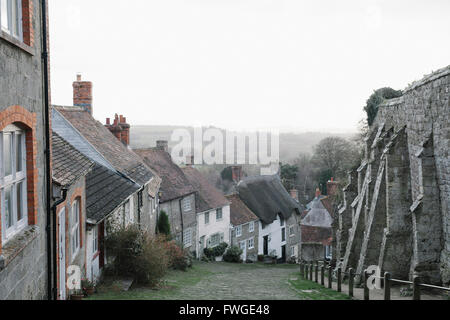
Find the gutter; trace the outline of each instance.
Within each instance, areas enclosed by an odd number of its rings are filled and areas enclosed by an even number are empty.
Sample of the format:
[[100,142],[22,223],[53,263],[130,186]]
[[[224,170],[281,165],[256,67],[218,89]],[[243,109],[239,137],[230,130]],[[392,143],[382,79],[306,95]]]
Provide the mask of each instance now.
[[[50,142],[50,134],[49,95],[48,52],[48,48],[47,37],[48,33],[47,26],[47,0],[41,0],[41,11],[42,31],[41,35],[42,41],[42,53],[41,57],[43,61],[43,75],[44,113],[45,124],[44,122],[45,142],[46,180],[46,222],[47,244],[47,296],[48,300],[52,300],[52,271],[56,274],[56,270],[52,270],[52,256],[51,213],[51,165]],[[56,243],[53,244],[56,248]]]

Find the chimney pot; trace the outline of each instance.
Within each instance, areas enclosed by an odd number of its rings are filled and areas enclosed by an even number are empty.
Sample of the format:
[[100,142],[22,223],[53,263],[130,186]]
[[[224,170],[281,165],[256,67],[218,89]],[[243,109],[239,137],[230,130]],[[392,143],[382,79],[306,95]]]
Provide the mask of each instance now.
[[166,152],[170,151],[168,149],[168,141],[164,140],[160,140],[158,141],[157,142],[157,148],[158,148],[165,151]]
[[77,74],[77,80],[73,84],[73,106],[81,107],[92,115],[93,111],[93,104],[92,89],[93,87],[92,82],[86,81],[81,81],[81,74]]
[[109,125],[110,125],[110,118],[106,118],[106,124]]
[[77,74],[77,81],[80,82],[82,78],[81,74]]
[[316,198],[320,197],[321,193],[320,189],[318,187],[316,190]]

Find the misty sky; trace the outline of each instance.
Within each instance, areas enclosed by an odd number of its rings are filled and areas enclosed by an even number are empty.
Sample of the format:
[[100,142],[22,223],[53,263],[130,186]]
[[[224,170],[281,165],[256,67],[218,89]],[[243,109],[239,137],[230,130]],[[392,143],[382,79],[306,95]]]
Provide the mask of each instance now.
[[274,128],[301,131],[355,131],[359,120],[365,116],[362,108],[373,90],[385,86],[402,89],[425,74],[450,64],[450,0],[341,0],[126,0],[50,0],[52,103],[72,106],[72,83],[79,71],[86,80],[94,81],[94,116],[102,122],[116,113],[124,114],[132,125],[210,125],[235,129]]

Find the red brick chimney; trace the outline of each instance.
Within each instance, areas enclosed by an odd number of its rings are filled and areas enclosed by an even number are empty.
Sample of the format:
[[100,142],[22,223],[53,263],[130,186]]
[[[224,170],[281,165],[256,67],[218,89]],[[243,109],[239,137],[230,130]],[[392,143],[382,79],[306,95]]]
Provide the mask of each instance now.
[[168,141],[164,140],[160,140],[156,142],[156,146],[157,148],[165,151],[165,152],[169,152],[168,145]]
[[130,142],[130,125],[126,122],[126,118],[121,115],[115,114],[115,116],[113,124],[111,124],[111,119],[107,117],[105,127],[113,133],[116,138],[120,141],[126,146],[128,146]]
[[242,179],[242,166],[233,166],[231,167],[232,173],[232,180],[237,183],[241,181]]
[[93,104],[92,89],[93,87],[92,82],[86,81],[81,81],[81,74],[77,74],[77,80],[73,84],[73,105],[75,106],[82,107],[88,112],[92,115],[93,111]]
[[297,189],[292,189],[291,191],[290,189],[290,194],[292,198],[298,201],[299,201],[299,193]]
[[333,176],[330,181],[327,182],[327,192],[328,196],[333,197],[337,195],[338,191],[338,182],[334,181],[334,180]]

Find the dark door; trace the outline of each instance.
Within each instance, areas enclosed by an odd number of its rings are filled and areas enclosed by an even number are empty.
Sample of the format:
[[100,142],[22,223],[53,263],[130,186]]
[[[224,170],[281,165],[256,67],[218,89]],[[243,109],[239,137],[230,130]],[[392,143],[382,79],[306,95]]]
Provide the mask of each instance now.
[[267,256],[268,254],[268,236],[266,236],[262,239],[264,240],[263,247],[263,254]]
[[104,232],[105,224],[103,221],[98,227],[98,238],[100,251],[99,256],[99,268],[101,269],[103,268],[105,264],[104,243]]
[[281,247],[282,253],[282,261],[283,263],[286,262],[286,245],[284,245]]

